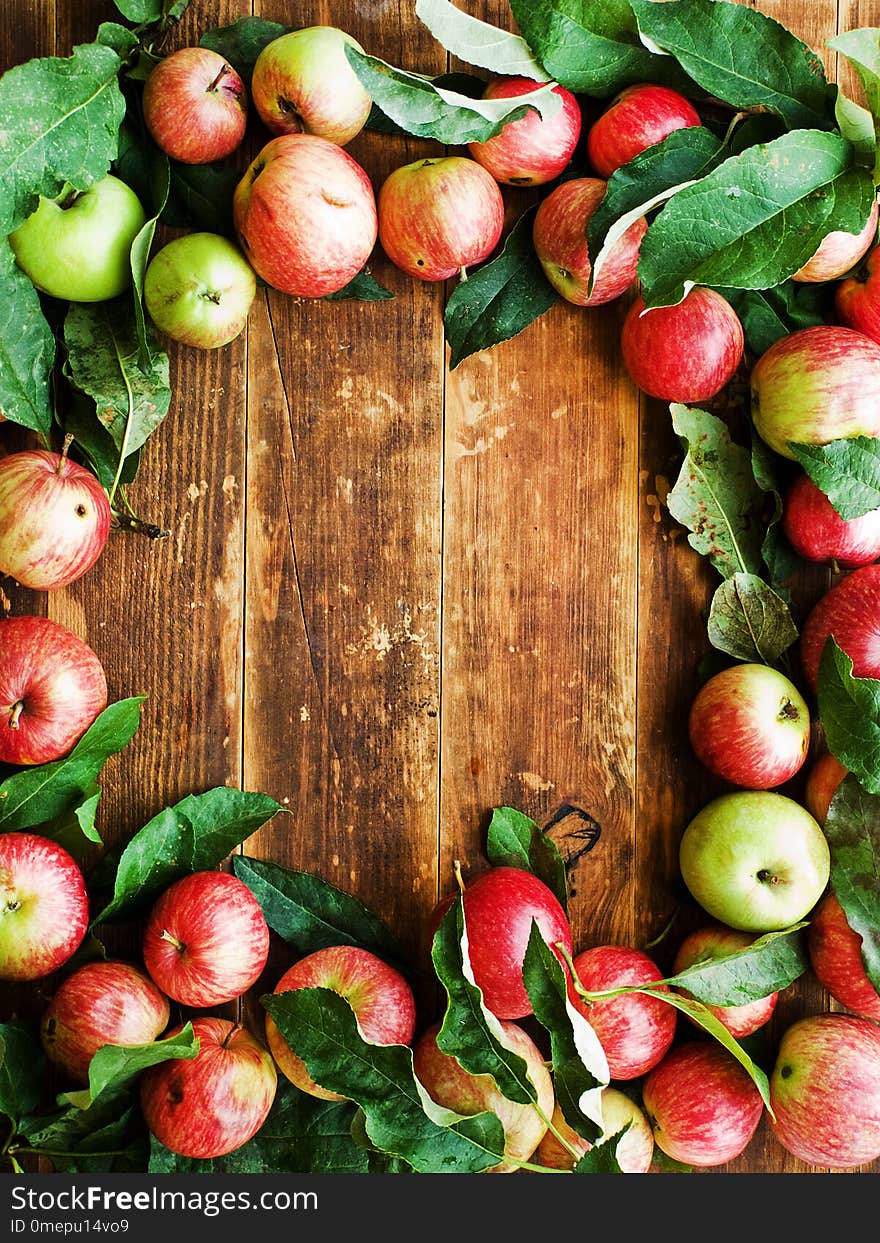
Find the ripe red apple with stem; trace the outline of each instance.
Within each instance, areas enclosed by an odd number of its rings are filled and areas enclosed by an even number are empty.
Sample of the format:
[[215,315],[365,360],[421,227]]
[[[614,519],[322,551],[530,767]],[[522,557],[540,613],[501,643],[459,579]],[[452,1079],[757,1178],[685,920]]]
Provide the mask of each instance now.
[[128,963],[108,960],[88,963],[63,981],[44,1014],[41,1027],[42,1042],[48,1056],[70,1076],[80,1082],[87,1082],[90,1060],[103,1045],[141,1045],[154,1041],[167,1026],[170,1013],[168,1001],[142,971]]
[[456,156],[423,159],[397,169],[383,183],[378,197],[379,239],[384,250],[395,265],[414,277],[432,281],[446,280],[488,257],[500,239],[504,218],[504,206],[500,190],[494,178],[476,161]]
[[317,298],[341,290],[364,266],[375,244],[377,233],[376,207],[372,187],[364,170],[341,147],[312,135],[290,134],[269,141],[249,167],[233,194],[233,213],[240,244],[251,265],[267,283],[287,294]]
[[807,808],[820,825],[824,823],[833,796],[841,782],[848,775],[848,771],[831,753],[826,753],[814,762],[807,777],[804,800]]
[[[751,934],[728,928],[720,924],[714,924],[697,929],[687,936],[678,949],[672,969],[677,974],[697,964],[724,958],[748,948],[755,939]],[[778,1000],[778,992],[773,992],[764,997],[738,1005],[727,1006],[707,1005],[707,1009],[739,1040],[747,1037],[766,1024],[772,1016]],[[688,997],[693,996],[685,987],[677,987],[677,991]]]
[[[653,1132],[643,1112],[633,1100],[623,1092],[609,1087],[602,1091],[602,1110],[604,1125],[603,1142],[611,1138],[617,1159],[623,1173],[647,1173],[651,1166],[654,1148]],[[535,1163],[553,1169],[571,1170],[576,1160],[571,1150],[580,1158],[594,1146],[573,1131],[565,1120],[562,1110],[557,1103],[551,1118],[553,1130],[548,1129],[534,1156]],[[623,1132],[618,1141],[612,1138]]]
[[[483,142],[471,142],[468,147],[471,156],[479,163],[500,183],[521,186],[546,184],[563,172],[570,162],[581,133],[581,109],[573,94],[557,84],[552,91],[562,100],[562,108],[551,118],[545,120],[532,108],[521,119],[507,123],[499,134]],[[528,94],[540,88],[540,83],[524,77],[505,77],[491,80],[483,94],[484,99],[508,99]]]
[[651,84],[638,84],[628,87],[618,95],[590,128],[587,140],[587,151],[592,166],[600,176],[606,179],[617,169],[645,150],[661,141],[675,130],[701,125],[699,114],[684,96],[670,88]]
[[880,996],[867,975],[861,951],[862,937],[850,927],[843,909],[834,894],[829,891],[814,912],[808,930],[808,945],[812,968],[819,981],[837,1002],[860,1017],[880,1021]]
[[875,246],[868,255],[864,263],[855,274],[840,282],[835,291],[835,308],[842,324],[863,334],[880,344],[880,246]]
[[0,762],[15,765],[44,764],[66,755],[107,704],[107,685],[103,668],[93,650],[69,630],[48,619],[37,617],[16,617],[0,620]]
[[218,53],[203,47],[189,47],[178,50],[159,62],[151,72],[144,86],[143,99],[144,121],[156,144],[173,159],[188,164],[202,164],[225,158],[239,146],[245,134],[247,115],[247,92],[241,77]]
[[782,674],[762,664],[746,663],[732,666],[709,679],[700,690],[692,705],[689,717],[690,740],[697,758],[711,772],[736,785],[751,789],[771,789],[789,780],[803,765],[808,751],[810,735],[810,716],[808,706],[793,683]]
[[153,981],[169,998],[191,1007],[206,1007],[221,1004],[244,994],[257,981],[265,965],[269,949],[269,930],[258,901],[243,882],[226,872],[206,871],[192,874],[172,884],[158,899],[147,921],[143,939],[143,959]]
[[821,656],[829,636],[833,636],[837,644],[853,660],[853,676],[867,678],[880,678],[880,565],[869,565],[853,571],[822,597],[809,615],[802,629],[800,651],[804,673],[812,688],[816,687]]
[[664,401],[689,403],[708,399],[716,395],[733,376],[742,358],[744,343],[743,329],[737,314],[726,300],[713,290],[696,286],[678,305],[646,310],[644,299],[639,295],[623,323],[621,347],[624,363],[633,381],[645,392]]
[[47,838],[25,832],[0,833],[0,979],[30,981],[50,974],[70,958],[82,941],[89,923],[88,895],[81,871],[67,851]]
[[195,1058],[171,1060],[146,1070],[140,1081],[140,1105],[149,1130],[171,1151],[186,1157],[206,1159],[222,1156],[242,1146],[259,1131],[272,1105],[277,1087],[276,1069],[268,1052],[244,1027],[223,1019],[206,1017],[193,1020],[193,1030],[201,1045]]
[[533,225],[533,238],[536,252],[550,284],[568,301],[579,306],[597,306],[620,296],[636,279],[639,248],[648,224],[644,217],[636,220],[610,249],[597,272],[592,291],[588,293],[591,268],[587,242],[587,231],[589,220],[605,195],[606,183],[596,178],[581,178],[563,182],[540,203]]
[[847,568],[861,566],[875,561],[880,555],[880,508],[850,520],[844,520],[836,511],[827,497],[806,474],[799,474],[789,488],[786,496],[783,517],[783,528],[788,541],[797,553],[808,560],[823,563],[834,563]]
[[806,283],[817,283],[834,280],[846,274],[865,254],[877,240],[878,206],[875,198],[864,228],[857,234],[837,230],[829,232],[822,241],[813,256],[791,278],[796,281]]

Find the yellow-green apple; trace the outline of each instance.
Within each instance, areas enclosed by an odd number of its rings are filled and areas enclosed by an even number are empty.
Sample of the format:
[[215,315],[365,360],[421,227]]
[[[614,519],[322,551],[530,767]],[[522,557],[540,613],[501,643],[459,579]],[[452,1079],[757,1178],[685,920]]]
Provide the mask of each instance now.
[[857,234],[836,230],[827,234],[811,258],[791,278],[797,282],[816,283],[834,280],[844,275],[862,258],[877,239],[878,215],[878,205],[875,198],[864,228]]
[[835,293],[835,308],[841,323],[880,343],[880,246],[875,246],[857,272],[837,285]]
[[90,1059],[104,1045],[140,1045],[152,1042],[163,1032],[168,1023],[170,1013],[168,1001],[141,970],[122,961],[97,961],[85,965],[64,980],[48,1006],[41,1023],[41,1039],[47,1055],[71,1077],[80,1082],[87,1082]]
[[789,444],[820,445],[837,439],[880,435],[880,345],[863,334],[846,327],[823,325],[800,330],[780,339],[763,354],[751,372],[751,412],[758,433],[771,449],[791,460],[795,456]]
[[70,958],[83,939],[89,922],[88,896],[81,871],[67,851],[47,838],[25,832],[0,834],[0,979],[28,981],[50,974]]
[[96,476],[63,455],[41,450],[29,450],[11,454],[0,461],[0,573],[8,575],[27,588],[43,590],[67,586],[87,572],[99,558],[107,541],[111,520],[111,512],[107,497]]
[[848,1168],[880,1158],[880,1027],[864,1018],[835,1014],[821,1014],[798,1021],[783,1034],[770,1083],[770,1099],[775,1118],[772,1130],[783,1147],[805,1162],[821,1167]]
[[103,668],[91,648],[70,631],[49,619],[25,616],[0,620],[0,763],[19,765],[43,764],[60,758],[70,750],[107,704],[107,685]]
[[[552,91],[562,100],[562,106],[553,117],[545,120],[532,108],[521,119],[507,123],[499,134],[483,142],[471,142],[468,147],[470,154],[500,183],[520,186],[545,184],[559,175],[569,164],[580,136],[581,126],[580,108],[575,96],[557,84]],[[482,98],[491,100],[514,98],[531,93],[540,88],[540,83],[524,77],[494,78],[486,87]]]
[[151,259],[145,275],[144,296],[147,309],[153,321],[160,330],[173,339],[195,347],[207,349],[221,347],[236,338],[243,329],[257,288],[254,271],[234,244],[220,236],[205,231],[185,235],[172,240]]
[[537,1095],[537,1106],[513,1102],[504,1097],[489,1074],[474,1075],[464,1069],[456,1059],[440,1050],[436,1039],[440,1024],[433,1024],[414,1045],[413,1059],[416,1077],[436,1104],[467,1117],[490,1110],[500,1119],[504,1131],[506,1160],[490,1168],[489,1173],[512,1173],[532,1155],[544,1136],[555,1105],[552,1079],[540,1051],[526,1032],[513,1023],[503,1022],[504,1045],[525,1061],[529,1077]]
[[[716,924],[699,928],[687,936],[680,946],[674,960],[673,971],[677,974],[696,965],[727,957],[748,948],[755,939],[751,934]],[[705,1007],[738,1039],[745,1038],[766,1024],[772,1016],[778,1000],[778,992],[773,992],[764,997],[732,1006],[709,1005]],[[675,990],[687,997],[693,996],[685,987],[679,987]]]
[[202,164],[225,158],[239,146],[245,134],[247,115],[247,92],[241,77],[218,53],[203,47],[187,47],[172,53],[155,66],[146,81],[143,94],[143,111],[145,123],[156,144],[173,159],[188,164]]
[[363,48],[354,38],[341,30],[327,26],[313,26],[285,34],[269,43],[260,53],[254,67],[251,89],[254,104],[264,124],[275,134],[303,133],[316,135],[343,147],[362,130],[370,112],[372,100],[347,60],[346,46],[362,52]]
[[131,284],[130,247],[146,219],[142,205],[133,191],[121,180],[109,175],[82,191],[67,188],[55,199],[40,198],[38,207],[9,238],[19,266],[39,289],[56,298],[85,303],[106,301],[123,293]]
[[[633,1100],[623,1092],[609,1087],[602,1091],[602,1110],[604,1129],[601,1142],[611,1141],[615,1148],[616,1157],[623,1173],[647,1173],[651,1165],[654,1147],[653,1132],[643,1112]],[[591,1144],[575,1132],[565,1120],[562,1110],[557,1103],[551,1119],[553,1129],[548,1129],[534,1156],[535,1163],[553,1169],[572,1170],[576,1158],[581,1157],[592,1148]],[[617,1141],[614,1137],[621,1132],[625,1132]],[[558,1136],[565,1140],[568,1147],[563,1144]]]
[[362,268],[374,246],[377,234],[376,206],[371,184],[364,170],[341,148],[316,136],[290,134],[269,141],[250,166],[236,188],[233,201],[234,218],[239,239],[247,259],[266,282],[282,292],[304,297],[321,297],[343,288]]
[[413,277],[431,281],[445,280],[486,259],[494,249],[501,235],[504,217],[504,206],[498,183],[479,163],[463,157],[449,156],[423,159],[396,169],[383,183],[378,197],[379,241],[394,264]]
[[649,395],[670,402],[691,402],[705,400],[716,395],[733,376],[742,358],[744,338],[741,322],[730,304],[717,291],[697,286],[677,305],[646,310],[644,299],[640,296],[635,300],[624,322],[621,339],[621,350],[625,366],[636,385]]
[[702,124],[698,113],[684,96],[669,88],[651,84],[638,84],[628,87],[618,95],[590,128],[587,139],[587,151],[592,166],[600,176],[606,179],[617,169],[645,150],[661,141],[674,131]]
[[820,824],[824,824],[832,798],[841,782],[849,772],[831,753],[826,753],[816,760],[807,776],[804,801],[808,810]]
[[644,217],[634,222],[610,249],[597,272],[592,291],[588,293],[591,268],[587,242],[588,221],[605,195],[606,183],[596,178],[580,178],[563,182],[542,201],[535,216],[533,234],[535,249],[545,274],[553,287],[569,302],[582,306],[600,305],[621,295],[635,281],[639,249],[648,224]]
[[[280,979],[274,991],[278,994],[302,988],[328,988],[342,996],[352,1008],[361,1034],[366,1041],[380,1045],[407,1044],[412,1040],[415,1024],[415,1003],[411,988],[401,974],[372,953],[354,946],[343,945],[323,948],[299,960]],[[290,1048],[271,1017],[266,1015],[266,1037],[276,1063],[284,1075],[301,1090],[321,1099],[337,1101],[345,1098],[323,1088],[312,1080],[303,1061]]]
[[880,565],[869,565],[853,571],[822,597],[810,613],[802,629],[800,651],[804,672],[812,688],[816,687],[821,656],[828,638],[833,635],[837,644],[853,660],[853,676],[867,678],[880,678]]
[[710,915],[733,928],[758,933],[783,929],[801,920],[814,907],[829,880],[830,858],[827,841],[815,819],[794,801],[776,793],[763,791],[743,791],[721,796],[705,806],[689,824],[680,843],[681,875],[694,898]]
[[804,764],[810,740],[810,716],[808,706],[794,684],[784,675],[762,664],[742,663],[731,667],[710,678],[699,691],[689,712],[689,733],[692,746],[699,761],[713,773],[738,786],[761,790],[776,787],[790,779]]
[[269,930],[258,902],[246,884],[226,872],[202,871],[184,877],[164,891],[150,913],[143,936],[143,959],[151,977],[164,994],[186,1006],[205,1007],[221,1004],[244,994],[258,979],[266,963],[269,949]]
[[[645,1074],[663,1058],[672,1043],[676,1028],[676,1010],[660,998],[640,993],[629,993],[588,1004],[569,985],[570,999],[592,1026],[606,1054],[612,1080],[630,1080]],[[653,961],[641,951],[621,945],[605,945],[587,949],[574,959],[575,972],[586,991],[599,992],[634,985],[655,984],[664,977]],[[661,991],[668,992],[668,986],[662,984]]]
[[763,1112],[763,1103],[757,1088],[745,1070],[719,1043],[698,1041],[675,1047],[648,1076],[643,1084],[643,1107],[651,1123],[656,1146],[675,1160],[700,1167],[718,1166],[732,1160],[743,1152],[757,1129]]
[[819,981],[837,1002],[860,1017],[880,1021],[880,996],[868,977],[861,952],[862,937],[850,927],[843,909],[834,894],[829,890],[813,914],[808,931],[808,946],[812,968]]
[[853,519],[845,521],[836,511],[827,497],[804,472],[794,479],[786,494],[783,517],[783,528],[788,541],[797,553],[808,560],[823,563],[835,563],[847,568],[868,564],[880,558],[880,508]]
[[242,1026],[223,1019],[209,1017],[193,1019],[193,1030],[200,1043],[196,1058],[172,1060],[146,1070],[140,1081],[140,1105],[149,1130],[171,1151],[186,1157],[206,1159],[222,1156],[239,1148],[254,1136],[267,1117],[276,1093],[277,1077],[273,1061],[267,1050]]

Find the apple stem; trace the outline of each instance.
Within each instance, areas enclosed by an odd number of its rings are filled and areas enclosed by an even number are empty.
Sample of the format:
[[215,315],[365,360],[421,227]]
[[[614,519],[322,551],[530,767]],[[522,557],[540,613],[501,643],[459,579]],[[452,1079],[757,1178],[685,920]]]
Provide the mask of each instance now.
[[57,469],[57,474],[61,474],[71,446],[74,440],[73,434],[68,433],[64,438],[61,450],[59,457],[59,461]]
[[453,869],[457,884],[461,893],[464,894],[465,890],[465,885],[462,874],[462,866],[460,860],[453,860]]
[[468,277],[467,271],[464,265],[460,269],[460,278],[462,282],[467,281]]
[[180,953],[184,953],[186,949],[186,945],[181,942],[165,929],[163,929],[160,940],[162,939],[173,945],[176,950]]
[[114,508],[112,512],[115,526],[120,529],[143,535],[152,540],[168,538],[172,532],[155,524],[146,522],[133,515],[125,514]]
[[224,63],[217,75],[207,88],[207,92],[214,92],[222,79],[230,70],[230,66]]
[[226,1049],[228,1046],[231,1040],[241,1028],[241,1024],[235,1023],[230,1029],[229,1031],[222,1041],[220,1047]]
[[22,712],[24,708],[24,701],[19,699],[12,707],[8,723],[8,727],[17,731],[20,727],[19,723]]

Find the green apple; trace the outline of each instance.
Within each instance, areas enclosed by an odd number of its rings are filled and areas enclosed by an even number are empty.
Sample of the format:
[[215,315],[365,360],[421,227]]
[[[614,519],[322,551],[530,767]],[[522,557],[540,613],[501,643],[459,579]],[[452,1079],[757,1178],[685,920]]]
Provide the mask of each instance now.
[[223,346],[239,335],[243,328],[256,292],[256,278],[253,270],[233,243],[218,235],[202,232],[182,236],[169,243],[154,256],[147,269],[144,286],[145,303],[151,318],[159,329],[174,340],[205,349]]
[[828,882],[830,866],[829,847],[820,827],[809,813],[792,800],[773,792],[747,791],[723,795],[706,806],[688,825],[680,846],[680,871],[693,897],[710,914],[732,928],[756,933],[783,929],[801,920],[815,905]]
[[109,175],[82,192],[68,188],[56,199],[40,198],[38,207],[9,238],[19,266],[40,290],[54,297],[75,302],[100,302],[121,295],[131,284],[130,247],[146,220],[142,205],[132,190],[116,177]]

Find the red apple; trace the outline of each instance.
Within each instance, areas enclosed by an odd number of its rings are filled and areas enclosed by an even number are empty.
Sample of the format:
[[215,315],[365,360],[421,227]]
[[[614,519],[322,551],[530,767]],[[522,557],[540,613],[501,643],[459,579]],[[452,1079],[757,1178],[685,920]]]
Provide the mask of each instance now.
[[659,85],[639,84],[622,91],[589,130],[587,144],[589,158],[598,175],[606,179],[617,169],[648,148],[660,142],[674,131],[702,124],[699,115],[687,99],[676,91]]
[[265,281],[281,291],[303,297],[321,297],[343,288],[362,269],[374,246],[377,234],[376,207],[372,187],[364,170],[340,147],[312,135],[285,135],[269,142],[250,166],[235,191],[233,202],[234,219],[239,239],[248,261]]
[[276,1071],[270,1055],[260,1043],[241,1026],[223,1019],[206,1017],[193,1020],[193,1030],[201,1045],[195,1058],[170,1060],[145,1071],[140,1082],[140,1103],[147,1126],[160,1142],[180,1156],[205,1159],[219,1157],[240,1148],[259,1131],[272,1105],[277,1087]]
[[655,1144],[674,1160],[701,1167],[722,1165],[741,1154],[755,1133],[763,1112],[763,1102],[756,1087],[743,1067],[719,1044],[700,1041],[679,1046],[672,1050],[650,1074],[643,1085],[643,1105],[653,1128]]
[[865,262],[854,275],[842,281],[837,287],[835,295],[835,307],[841,323],[863,334],[880,344],[880,246],[875,246],[869,253]]
[[[647,1173],[652,1163],[654,1143],[651,1127],[640,1108],[623,1092],[609,1087],[602,1091],[602,1109],[604,1124],[603,1142],[621,1132],[626,1131],[618,1141],[614,1141],[617,1160],[623,1173]],[[552,1169],[571,1170],[575,1161],[570,1148],[580,1157],[591,1149],[592,1145],[576,1133],[566,1122],[561,1108],[557,1104],[551,1120],[554,1128],[569,1144],[567,1149],[549,1128],[534,1155],[535,1163]]]
[[835,562],[844,567],[858,567],[874,561],[880,556],[880,508],[855,519],[845,520],[837,513],[826,496],[804,472],[794,480],[786,496],[783,519],[783,526],[787,539],[797,553],[807,559],[816,562]]
[[692,705],[689,720],[690,740],[697,758],[713,773],[734,784],[751,789],[771,789],[789,780],[803,766],[809,746],[810,718],[808,706],[793,683],[780,673],[764,665],[746,663],[733,666],[710,678],[700,690]]
[[[522,119],[507,123],[499,134],[484,142],[472,142],[468,147],[470,154],[500,183],[520,186],[545,184],[559,175],[569,164],[580,136],[581,114],[577,99],[567,90],[557,84],[552,91],[562,99],[562,107],[552,119],[544,120],[536,110],[530,110]],[[540,89],[541,83],[523,77],[493,78],[484,92],[483,99],[504,99],[522,96]]]
[[[677,974],[696,964],[723,958],[748,948],[755,939],[752,935],[717,924],[697,929],[684,939],[675,957],[673,971]],[[708,1005],[707,1009],[738,1039],[745,1038],[766,1024],[772,1016],[778,1000],[778,993],[774,992],[764,997],[738,1005],[726,1006]],[[694,996],[682,987],[676,990],[686,997]]]
[[849,1168],[880,1158],[880,1028],[863,1018],[834,1014],[822,1014],[801,1020],[788,1029],[782,1038],[770,1085],[771,1104],[776,1120],[772,1129],[783,1147],[803,1161],[820,1167]]
[[241,77],[218,53],[202,47],[186,47],[173,53],[157,64],[148,77],[143,91],[143,112],[146,125],[156,144],[173,159],[188,164],[202,164],[225,158],[239,146],[245,134],[247,115],[247,92]]
[[0,834],[0,979],[28,981],[48,975],[69,959],[81,943],[89,923],[88,896],[81,871],[67,851],[47,838],[24,832]]
[[[372,953],[356,947],[344,945],[321,949],[298,961],[281,977],[274,991],[278,994],[302,988],[328,988],[345,998],[354,1012],[360,1032],[366,1041],[380,1045],[407,1044],[412,1040],[415,1024],[415,1003],[412,991],[403,976]],[[301,1090],[324,1100],[338,1101],[345,1098],[316,1084],[309,1075],[304,1062],[289,1047],[271,1016],[266,1016],[266,1038],[276,1063],[284,1075]]]
[[741,322],[730,304],[714,290],[696,287],[677,305],[646,310],[643,298],[639,295],[628,313],[622,331],[621,348],[625,365],[633,381],[645,392],[664,401],[686,403],[705,400],[716,395],[736,372],[743,354],[744,336]]
[[[650,995],[634,993],[597,1001],[590,1005],[581,999],[570,986],[570,999],[593,1027],[606,1054],[612,1080],[630,1080],[645,1074],[663,1058],[672,1043],[676,1028],[676,1011],[670,1004]],[[577,975],[585,990],[599,992],[629,985],[654,984],[663,978],[662,973],[648,956],[637,950],[620,945],[606,945],[587,949],[573,960]],[[662,985],[662,991],[669,991],[668,986]]]
[[205,871],[186,876],[169,887],[158,899],[147,921],[143,939],[143,960],[157,987],[174,1000],[191,1007],[206,1007],[221,1004],[243,995],[257,980],[266,964],[269,948],[269,930],[258,902],[248,887],[234,876],[218,871]]
[[504,221],[504,205],[497,182],[481,165],[463,157],[451,156],[423,159],[397,169],[384,182],[378,197],[379,239],[388,257],[402,270],[417,278],[433,281],[446,280],[488,257],[499,241]]
[[807,283],[818,283],[837,279],[847,273],[864,255],[877,239],[878,205],[875,199],[872,205],[868,220],[858,235],[842,231],[833,231],[827,234],[810,260],[793,275],[792,280]]
[[491,1075],[473,1075],[463,1068],[455,1058],[442,1052],[435,1041],[440,1025],[436,1023],[424,1033],[414,1047],[414,1068],[416,1076],[436,1104],[464,1116],[470,1116],[486,1111],[494,1112],[502,1123],[505,1139],[505,1156],[509,1159],[493,1167],[487,1172],[506,1173],[516,1171],[520,1162],[527,1161],[542,1140],[554,1110],[554,1093],[552,1080],[539,1049],[525,1032],[513,1023],[505,1022],[502,1026],[507,1047],[526,1062],[529,1077],[537,1093],[538,1108],[507,1100],[497,1087]]
[[15,765],[44,764],[66,755],[107,704],[107,685],[103,669],[95,653],[75,635],[53,621],[38,617],[16,617],[0,620],[0,762]]
[[826,753],[813,764],[807,777],[805,793],[805,803],[807,808],[819,824],[824,824],[832,798],[841,782],[849,772],[831,753]]
[[867,678],[880,678],[880,565],[870,565],[852,572],[822,597],[809,615],[802,629],[800,648],[804,672],[811,686],[816,687],[821,656],[829,636],[833,636],[837,644],[853,660],[853,676]]
[[808,944],[812,968],[820,983],[839,1004],[861,1017],[880,1021],[880,996],[867,975],[861,953],[862,937],[849,926],[843,909],[834,894],[829,891],[814,912],[808,931]]
[[41,590],[67,586],[87,572],[97,561],[106,543],[112,515],[106,494],[95,476],[63,455],[40,450],[31,450],[9,455],[0,461],[0,573],[13,577],[24,587]]
[[99,961],[86,964],[64,981],[51,1001],[42,1021],[41,1036],[47,1055],[70,1076],[80,1082],[87,1082],[90,1059],[104,1045],[140,1045],[152,1042],[163,1032],[168,1023],[170,1012],[167,1000],[142,971],[127,963],[116,961]]
[[593,306],[607,302],[621,295],[635,280],[640,245],[648,223],[643,217],[633,223],[612,247],[598,270],[592,293],[588,294],[591,265],[587,243],[588,221],[605,195],[606,183],[596,178],[579,178],[561,183],[541,204],[534,220],[533,235],[535,249],[548,280],[564,299],[576,305]]

